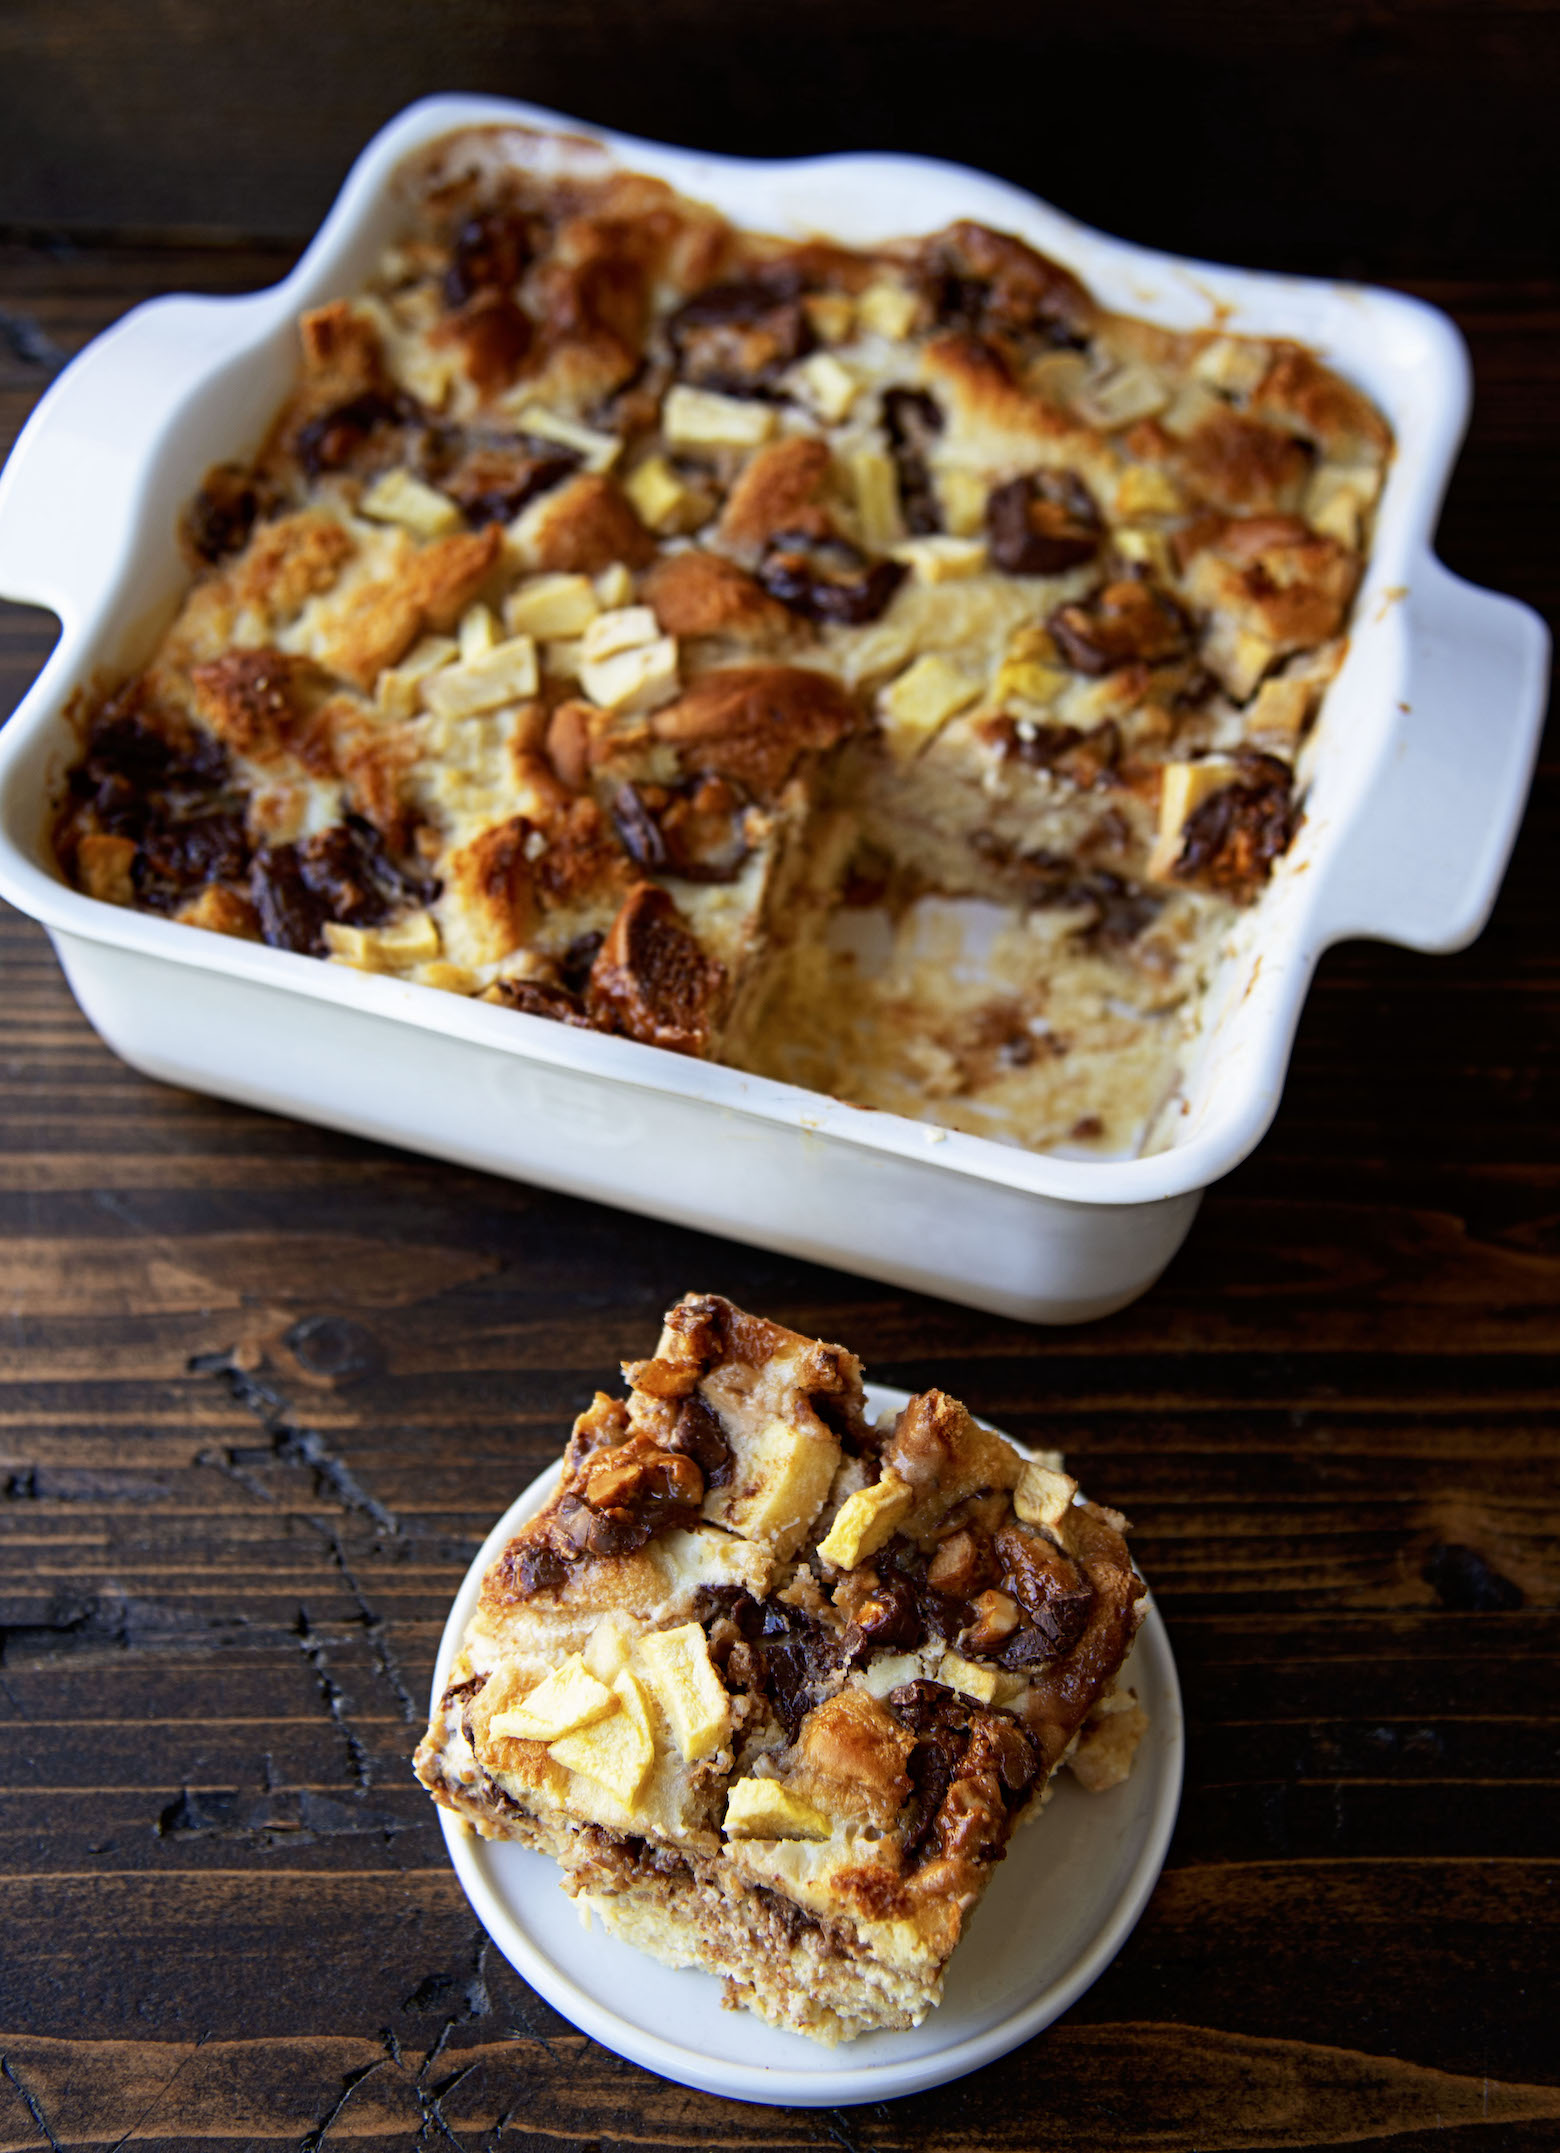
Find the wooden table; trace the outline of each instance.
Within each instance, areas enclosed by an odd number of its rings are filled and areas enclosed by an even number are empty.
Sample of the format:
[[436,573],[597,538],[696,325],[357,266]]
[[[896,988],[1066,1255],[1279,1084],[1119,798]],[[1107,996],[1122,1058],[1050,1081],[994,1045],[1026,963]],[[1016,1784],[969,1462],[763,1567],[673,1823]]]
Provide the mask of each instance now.
[[[1453,2123],[1467,2146],[1537,2150],[1560,2144],[1560,1507],[1554,1422],[1560,1378],[1560,1143],[1554,871],[1560,784],[1547,766],[1494,924],[1471,953],[1441,961],[1356,945],[1323,964],[1278,1122],[1258,1154],[1210,1196],[1187,1251],[1139,1305],[1091,1329],[1045,1333],[164,1088],[131,1074],[87,1030],[37,928],[6,917],[0,1002],[1,1727],[0,2147],[628,2147],[916,2149],[1422,2147]],[[1117,1964],[1062,2022],[1006,2062],[929,2097],[833,2113],[742,2107],[669,2086],[594,2045],[528,1992],[482,1937],[408,1766],[446,1606],[480,1538],[620,1357],[648,1350],[662,1306],[695,1285],[855,1345],[884,1381],[945,1384],[1023,1437],[1065,1447],[1094,1492],[1126,1509],[1177,1648],[1190,1716],[1187,1796],[1164,1880]],[[1422,286],[1462,320],[1479,367],[1480,412],[1443,529],[1452,566],[1541,603],[1557,597],[1559,295],[1552,284]],[[52,361],[154,290],[246,288],[286,266],[278,249],[116,246],[0,249],[0,420],[8,443]],[[0,608],[0,709],[20,694],[51,640],[43,619]]]

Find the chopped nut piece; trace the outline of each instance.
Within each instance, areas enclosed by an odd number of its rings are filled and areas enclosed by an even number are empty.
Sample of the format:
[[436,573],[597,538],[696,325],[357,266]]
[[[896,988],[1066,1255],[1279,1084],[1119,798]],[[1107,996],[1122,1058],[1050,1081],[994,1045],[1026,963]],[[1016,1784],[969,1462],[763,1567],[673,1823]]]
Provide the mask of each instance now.
[[440,538],[462,529],[464,520],[457,503],[405,470],[398,468],[385,472],[359,501],[360,512],[371,520],[398,525],[425,539]]
[[474,604],[462,615],[457,630],[458,658],[461,665],[466,666],[491,652],[498,641],[497,624],[491,608],[484,604]]
[[632,606],[601,613],[584,627],[581,638],[582,657],[588,662],[597,662],[627,650],[656,642],[661,632],[654,610],[647,606]]
[[970,1603],[976,1619],[962,1635],[961,1643],[969,1654],[990,1655],[1020,1627],[1020,1609],[1012,1596],[998,1588],[988,1588],[977,1595]]
[[864,444],[851,451],[846,462],[855,501],[863,543],[869,552],[886,552],[905,537],[900,511],[896,467],[886,451]]
[[1055,1527],[1065,1515],[1077,1491],[1077,1483],[1071,1476],[1034,1461],[1028,1461],[1012,1494],[1014,1510],[1022,1521],[1048,1529]]
[[594,620],[601,609],[593,583],[584,575],[559,573],[534,576],[512,593],[505,603],[505,623],[511,635],[526,635],[539,642],[579,636]]
[[790,378],[809,406],[826,425],[838,424],[848,416],[861,386],[851,370],[827,352],[819,352],[800,362],[792,369]]
[[995,1695],[999,1677],[996,1670],[975,1664],[952,1650],[944,1652],[935,1680],[982,1703],[990,1703]]
[[403,720],[415,714],[421,698],[421,683],[426,675],[452,662],[458,656],[458,646],[452,637],[430,636],[422,639],[396,667],[380,672],[375,689],[376,707],[387,717]]
[[1089,422],[1106,430],[1115,430],[1164,410],[1170,399],[1170,392],[1160,374],[1142,364],[1126,363],[1104,376],[1090,380],[1076,399],[1076,407]]
[[773,405],[753,399],[741,399],[679,383],[670,388],[662,405],[662,429],[667,442],[676,449],[739,448],[756,447],[774,436],[778,418]]
[[494,1714],[489,1724],[495,1738],[552,1741],[601,1720],[618,1709],[611,1690],[588,1671],[577,1653],[556,1669],[514,1709]]
[[637,1650],[643,1674],[665,1712],[684,1760],[697,1761],[723,1745],[730,1727],[730,1700],[710,1660],[705,1631],[695,1622],[676,1629],[651,1633],[640,1640]]
[[473,663],[446,668],[426,675],[422,683],[422,700],[437,718],[453,721],[527,699],[535,694],[538,677],[535,644],[529,636],[517,636],[499,644]]
[[678,692],[678,647],[675,638],[659,637],[653,641],[621,649],[614,654],[594,661],[585,656],[582,638],[579,677],[584,693],[600,707],[625,713],[651,710],[674,699]]
[[915,1502],[913,1490],[895,1474],[889,1473],[873,1485],[857,1491],[842,1504],[825,1539],[818,1546],[819,1557],[841,1570],[850,1570],[883,1547]]
[[623,444],[616,435],[598,431],[568,417],[533,404],[522,407],[516,423],[519,431],[536,439],[550,441],[578,452],[587,471],[602,472],[610,469],[621,453]]
[[1246,715],[1246,731],[1249,738],[1277,748],[1292,750],[1302,734],[1316,694],[1316,683],[1298,678],[1276,678],[1263,681]]
[[1169,516],[1179,514],[1184,506],[1183,496],[1172,475],[1162,468],[1147,464],[1134,464],[1125,469],[1116,486],[1116,514],[1125,517],[1162,515]]
[[919,305],[915,293],[905,285],[886,280],[881,280],[868,286],[856,299],[856,315],[862,329],[897,342],[903,340],[915,325]]
[[981,692],[981,684],[950,659],[934,652],[919,658],[882,693],[879,702],[880,715],[889,744],[896,754],[907,757],[917,753],[955,713],[975,701]]
[[934,584],[957,580],[980,573],[987,566],[988,550],[984,540],[969,536],[934,534],[902,542],[893,549],[893,557],[909,566],[919,581]]
[[826,1840],[832,1835],[829,1821],[818,1809],[774,1779],[747,1778],[733,1782],[729,1793],[724,1826],[728,1839],[791,1839]]
[[708,517],[708,497],[686,485],[665,456],[652,453],[624,480],[624,490],[642,521],[654,531],[677,532],[696,527]]

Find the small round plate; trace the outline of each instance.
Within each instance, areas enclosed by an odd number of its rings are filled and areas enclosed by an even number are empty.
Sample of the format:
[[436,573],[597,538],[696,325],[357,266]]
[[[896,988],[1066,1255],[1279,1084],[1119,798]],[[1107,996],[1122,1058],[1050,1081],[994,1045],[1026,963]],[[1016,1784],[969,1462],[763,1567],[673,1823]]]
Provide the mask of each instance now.
[[[903,2096],[948,2082],[1009,2052],[1051,2023],[1097,1979],[1131,1932],[1160,1873],[1175,1820],[1182,1776],[1183,1728],[1178,1679],[1164,1624],[1152,1604],[1135,1644],[1128,1671],[1151,1723],[1127,1782],[1092,1796],[1063,1771],[1043,1816],[1015,1834],[999,1877],[972,1916],[948,1969],[943,2003],[915,2030],[871,2034],[832,2050],[724,2006],[717,1976],[667,1968],[581,1919],[551,1859],[513,1844],[483,1840],[447,1810],[438,1812],[456,1872],[479,1919],[510,1964],[548,2003],[602,2045],[671,2080],[721,2096],[782,2105],[839,2106]],[[556,1486],[556,1465],[529,1486],[490,1533],[454,1601],[437,1656],[432,1700],[441,1696],[488,1566]],[[874,1415],[904,1406],[907,1392],[870,1384],[867,1403]]]

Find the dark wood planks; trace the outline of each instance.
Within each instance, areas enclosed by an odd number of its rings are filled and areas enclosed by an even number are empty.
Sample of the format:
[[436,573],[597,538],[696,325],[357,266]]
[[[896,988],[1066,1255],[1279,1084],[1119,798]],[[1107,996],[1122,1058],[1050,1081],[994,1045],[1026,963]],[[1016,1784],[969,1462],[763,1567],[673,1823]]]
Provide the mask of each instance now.
[[855,0],[846,15],[826,0],[755,0],[734,9],[715,0],[476,0],[437,9],[409,0],[268,0],[240,9],[207,0],[135,10],[109,0],[13,0],[0,19],[0,216],[51,228],[167,225],[302,234],[314,226],[364,139],[409,100],[438,89],[507,94],[636,134],[748,155],[888,148],[952,157],[1000,172],[1103,228],[1199,255],[1330,273],[1505,273],[1552,261],[1556,235],[1551,119],[1560,78],[1560,15],[1548,0],[1330,0],[1291,10],[1255,9],[1239,0],[1099,0],[1087,9],[1001,0],[967,11],[938,0]]
[[[1278,1122],[1259,1153],[1209,1198],[1190,1245],[1152,1296],[1104,1325],[1052,1335],[176,1092],[133,1076],[90,1035],[34,927],[0,922],[0,2148],[412,2146],[934,2149],[1420,2147],[1454,2124],[1470,2145],[1536,2153],[1560,2140],[1553,2030],[1560,1993],[1560,1491],[1555,1432],[1560,1311],[1560,1105],[1552,868],[1560,790],[1549,762],[1495,923],[1476,949],[1448,961],[1353,946],[1323,964]],[[1066,1446],[1091,1484],[1128,1511],[1176,1641],[1191,1723],[1188,1791],[1167,1874],[1122,1958],[1061,2025],[1004,2065],[917,2101],[822,2115],[717,2102],[658,2082],[578,2036],[486,1949],[406,1766],[447,1601],[481,1535],[620,1355],[641,1352],[666,1299],[700,1281],[852,1341],[887,1381],[943,1380],[1020,1433]],[[1552,505],[1560,475],[1552,285],[1437,284],[1471,336],[1482,396],[1443,532],[1453,566],[1553,605]],[[0,440],[8,441],[47,376],[48,345],[68,352],[136,298],[179,286],[235,290],[281,273],[287,251],[149,246],[0,255],[0,306],[31,329],[0,349]],[[0,607],[0,709],[16,698],[50,644],[47,620]],[[1486,1570],[1447,1569],[1446,1545],[1474,1548]]]

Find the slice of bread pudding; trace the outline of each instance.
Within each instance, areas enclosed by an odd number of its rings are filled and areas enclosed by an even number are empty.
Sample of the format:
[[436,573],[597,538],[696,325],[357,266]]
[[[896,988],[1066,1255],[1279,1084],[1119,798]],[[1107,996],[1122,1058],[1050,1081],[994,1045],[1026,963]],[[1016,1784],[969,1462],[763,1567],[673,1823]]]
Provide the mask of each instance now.
[[1018,1822],[1038,1812],[1062,1763],[1095,1792],[1124,1779],[1147,1720],[1117,1677],[1148,1603],[1115,1513],[1083,1500],[1057,1459],[1029,1459],[936,1389],[873,1424],[856,1356],[703,1295],[688,1295],[670,1311],[654,1358],[626,1365],[627,1401],[600,1394],[574,1426],[557,1492],[494,1562],[415,1764],[428,1791],[487,1838],[514,1839],[557,1858],[564,1886],[617,1934],[666,1962],[721,1974],[731,2003],[827,2043],[918,2023],[940,1998],[944,1969]]

